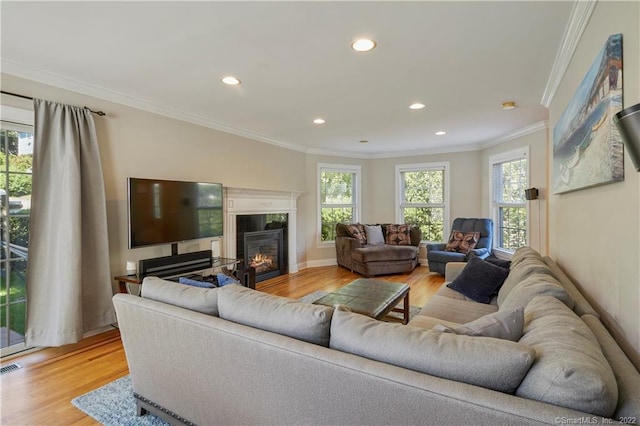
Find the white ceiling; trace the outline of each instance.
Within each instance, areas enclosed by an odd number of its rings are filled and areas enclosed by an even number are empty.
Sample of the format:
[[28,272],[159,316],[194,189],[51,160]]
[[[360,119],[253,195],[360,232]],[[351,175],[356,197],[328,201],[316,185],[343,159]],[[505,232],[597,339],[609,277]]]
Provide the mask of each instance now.
[[[23,2],[1,1],[2,71],[13,74],[304,152],[369,157],[462,150],[490,144],[543,122],[548,114],[541,102],[574,3],[569,1],[375,2]],[[364,35],[375,39],[379,46],[369,53],[357,53],[350,48],[351,41]],[[241,79],[242,85],[234,87],[221,84],[220,78],[229,73]],[[503,112],[501,102],[513,100],[519,107]],[[407,107],[415,101],[428,105],[423,110],[411,110]],[[326,119],[324,126],[311,123],[317,116]],[[446,136],[435,136],[437,130],[446,130]]]

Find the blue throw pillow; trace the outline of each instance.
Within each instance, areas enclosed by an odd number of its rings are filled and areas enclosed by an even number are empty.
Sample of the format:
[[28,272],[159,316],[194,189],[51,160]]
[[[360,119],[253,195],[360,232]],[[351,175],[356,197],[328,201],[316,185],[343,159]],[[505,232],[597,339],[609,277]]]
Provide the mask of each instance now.
[[180,277],[179,279],[179,283],[192,286],[206,288],[214,288],[215,286],[211,283],[206,281],[202,281],[190,279],[185,277]]
[[238,280],[237,280],[232,277],[222,273],[218,273],[217,276],[218,286],[221,287],[230,284],[240,284]]
[[461,272],[451,283],[447,284],[448,287],[461,293],[467,297],[477,302],[486,304],[490,303],[492,297],[502,285],[509,273],[509,270],[492,264],[483,260],[478,257],[472,257]]

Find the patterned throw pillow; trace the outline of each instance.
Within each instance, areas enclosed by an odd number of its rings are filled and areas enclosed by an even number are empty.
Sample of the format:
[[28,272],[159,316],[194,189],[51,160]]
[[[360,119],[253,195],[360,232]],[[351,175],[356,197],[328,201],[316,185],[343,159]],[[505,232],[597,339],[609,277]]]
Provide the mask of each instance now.
[[472,232],[464,233],[461,231],[453,230],[446,246],[445,251],[458,252],[466,254],[471,250],[475,248],[479,240],[480,236],[480,232]]
[[365,232],[364,227],[362,224],[358,223],[356,224],[350,224],[346,225],[346,228],[350,235],[355,238],[362,244],[367,244],[367,241]]
[[410,230],[410,225],[403,225],[391,224],[386,226],[386,239],[385,237],[386,244],[393,245],[411,245]]

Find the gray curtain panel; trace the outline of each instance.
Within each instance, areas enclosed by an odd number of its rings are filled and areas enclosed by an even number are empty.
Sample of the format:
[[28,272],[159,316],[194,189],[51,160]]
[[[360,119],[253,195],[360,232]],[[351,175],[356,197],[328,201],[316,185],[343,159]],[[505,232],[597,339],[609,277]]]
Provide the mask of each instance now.
[[27,273],[27,320],[26,343],[31,346],[56,346],[78,342],[82,337],[84,332],[108,325],[116,321],[111,301],[112,291],[109,262],[105,192],[98,144],[93,117],[87,109],[34,99],[35,120],[32,200],[29,253]]

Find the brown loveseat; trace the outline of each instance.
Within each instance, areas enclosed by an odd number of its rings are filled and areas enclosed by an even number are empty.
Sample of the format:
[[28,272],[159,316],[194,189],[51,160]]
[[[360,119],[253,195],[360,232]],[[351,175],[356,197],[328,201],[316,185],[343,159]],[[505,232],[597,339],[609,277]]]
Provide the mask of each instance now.
[[[335,241],[337,264],[368,277],[378,275],[398,273],[409,273],[418,265],[418,249],[421,239],[421,232],[418,227],[410,225],[402,225],[388,224],[378,225],[346,224],[338,223],[336,227],[336,237]],[[380,226],[384,242],[367,240],[365,226]]]

